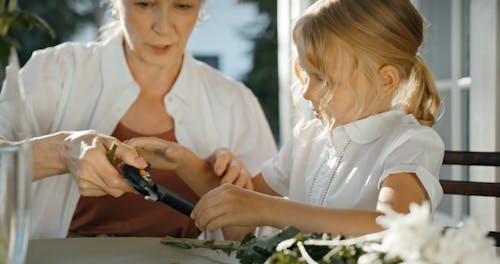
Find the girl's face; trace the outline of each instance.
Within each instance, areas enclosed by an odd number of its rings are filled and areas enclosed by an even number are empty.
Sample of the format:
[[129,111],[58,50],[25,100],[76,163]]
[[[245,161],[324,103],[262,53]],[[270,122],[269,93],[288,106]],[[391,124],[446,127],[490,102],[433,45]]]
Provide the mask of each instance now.
[[[307,76],[307,80],[305,90],[303,97],[310,102],[311,107],[315,114],[316,118],[322,118],[320,106],[323,102],[324,106],[323,111],[331,118],[335,120],[334,127],[352,122],[362,118],[366,117],[366,114],[358,112],[362,107],[368,105],[370,98],[374,98],[375,92],[367,78],[362,74],[358,74],[356,79],[349,81],[348,77],[343,80],[339,80],[339,84],[335,89],[333,96],[329,101],[321,102],[327,96],[327,89],[332,89],[329,87],[324,87],[323,82],[326,77],[324,73],[318,72],[315,68],[310,65],[303,52],[300,40],[297,44],[298,58],[299,65]],[[341,67],[341,65],[334,65],[337,67]],[[330,70],[333,65],[329,65]],[[352,67],[347,65],[344,67]]]
[[127,53],[146,63],[160,66],[174,62],[182,63],[182,59],[187,42],[192,31],[197,22],[202,3],[202,0],[117,0],[119,17],[123,27],[126,42],[125,46]]

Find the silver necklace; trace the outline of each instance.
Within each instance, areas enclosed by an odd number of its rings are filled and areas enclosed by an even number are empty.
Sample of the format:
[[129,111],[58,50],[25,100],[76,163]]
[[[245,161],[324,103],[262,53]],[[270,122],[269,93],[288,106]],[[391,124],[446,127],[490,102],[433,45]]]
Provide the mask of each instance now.
[[[350,138],[340,153],[335,165],[328,179],[326,184],[323,186],[323,190],[320,199],[320,204],[322,207],[326,199],[327,194],[330,188],[337,173],[341,163],[343,162],[344,156],[348,147],[352,142],[352,141]],[[321,169],[330,158],[330,154],[328,156],[318,168],[315,172],[309,189],[308,196],[308,200],[310,201],[311,199],[313,188],[317,180],[318,176],[318,174]]]

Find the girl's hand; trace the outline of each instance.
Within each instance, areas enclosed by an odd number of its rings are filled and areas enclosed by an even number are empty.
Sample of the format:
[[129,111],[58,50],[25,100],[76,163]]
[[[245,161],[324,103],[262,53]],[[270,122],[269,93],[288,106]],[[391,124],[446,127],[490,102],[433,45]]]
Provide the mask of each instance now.
[[199,159],[197,155],[187,148],[179,144],[154,137],[136,137],[138,138],[133,138],[127,141],[126,144],[136,149],[136,151],[150,163],[151,167],[156,169],[177,171],[183,167],[189,166],[189,164]]
[[115,138],[110,136],[103,135],[96,131],[90,131],[70,132],[65,138],[59,154],[61,161],[65,166],[68,171],[75,175],[77,184],[82,196],[102,196],[108,194],[116,197],[120,196],[125,192],[136,192],[127,182],[108,159],[107,154],[113,143],[117,145],[114,157],[126,163],[139,168],[144,168],[148,165],[143,158],[139,157],[136,151],[131,147],[124,144]]
[[269,224],[268,220],[271,215],[267,212],[272,212],[272,203],[275,198],[270,196],[229,184],[224,184],[212,190],[202,197],[193,210],[191,217],[199,229],[213,231],[219,228],[231,226],[257,226]]
[[[135,148],[139,153],[143,157],[150,163],[153,168],[167,170],[173,170],[180,174],[187,173],[185,174],[198,173],[189,169],[189,167],[194,168],[193,164],[200,163],[200,158],[189,149],[179,144],[154,137],[139,137],[128,140],[127,144]],[[220,184],[228,183],[249,189],[253,189],[252,178],[244,167],[243,162],[235,155],[225,148],[215,150],[208,158],[202,161],[212,167],[213,173],[217,176],[221,176]],[[178,175],[185,179],[185,175]]]
[[249,174],[240,158],[234,154],[227,148],[220,148],[213,152],[206,160],[213,168],[214,173],[218,176],[222,177],[220,184],[222,185],[227,183],[231,184],[248,189],[254,190],[254,188],[251,175]]

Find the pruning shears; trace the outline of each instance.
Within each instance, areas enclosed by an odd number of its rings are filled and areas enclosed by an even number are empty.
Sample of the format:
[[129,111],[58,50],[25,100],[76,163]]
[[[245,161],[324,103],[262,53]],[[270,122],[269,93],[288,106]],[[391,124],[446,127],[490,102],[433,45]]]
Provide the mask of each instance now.
[[144,169],[139,169],[129,165],[124,164],[122,168],[125,177],[132,186],[136,191],[143,195],[146,200],[155,201],[159,201],[177,210],[185,215],[190,216],[191,213],[194,207],[193,203],[180,196],[180,195],[169,190],[159,185],[152,181],[149,174],[150,166]]

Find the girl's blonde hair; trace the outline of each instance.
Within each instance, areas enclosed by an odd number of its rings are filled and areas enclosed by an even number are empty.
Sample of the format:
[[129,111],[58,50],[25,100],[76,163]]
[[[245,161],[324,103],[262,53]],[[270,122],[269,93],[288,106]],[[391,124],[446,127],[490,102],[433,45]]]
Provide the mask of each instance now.
[[[431,126],[435,124],[435,116],[440,104],[440,98],[431,74],[427,66],[417,53],[423,41],[424,21],[409,0],[319,0],[311,6],[297,22],[294,28],[294,39],[296,43],[300,41],[303,53],[308,64],[325,75],[322,83],[327,92],[320,104],[320,111],[324,112],[326,105],[334,95],[335,89],[340,85],[348,85],[360,74],[364,74],[377,90],[376,95],[368,106],[360,106],[358,114],[369,112],[377,108],[386,98],[376,81],[378,71],[382,66],[391,65],[399,71],[400,83],[392,97],[392,105],[402,105],[407,113],[412,113],[421,124]],[[304,79],[295,63],[296,74],[304,84]]]

